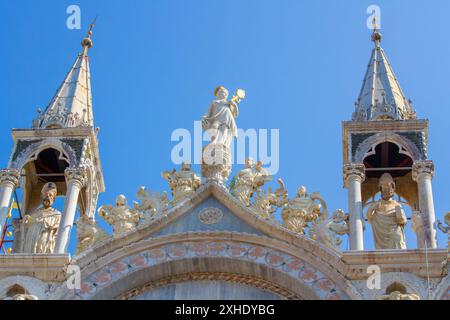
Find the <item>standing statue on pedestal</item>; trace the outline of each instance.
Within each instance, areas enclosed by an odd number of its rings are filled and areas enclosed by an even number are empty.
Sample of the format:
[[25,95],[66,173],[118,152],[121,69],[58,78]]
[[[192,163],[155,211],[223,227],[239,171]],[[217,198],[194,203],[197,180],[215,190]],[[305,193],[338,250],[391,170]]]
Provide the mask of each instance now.
[[203,148],[202,161],[202,172],[207,181],[214,181],[223,184],[229,176],[231,169],[231,159],[230,146],[233,138],[237,137],[237,127],[234,119],[239,115],[238,105],[241,100],[245,98],[245,91],[239,88],[235,94],[228,102],[228,90],[220,85],[214,92],[216,98],[211,104],[207,114],[202,119],[202,129],[207,132],[211,138],[211,142]]
[[171,205],[176,205],[180,201],[184,199],[196,191],[200,186],[201,178],[197,176],[195,172],[191,171],[191,164],[184,162],[180,171],[176,171],[174,168],[172,171],[166,171],[162,173],[162,177],[167,180],[169,184],[171,189],[172,198]]
[[392,177],[389,173],[384,173],[379,180],[379,189],[381,193],[381,199],[369,207],[367,214],[367,218],[372,227],[375,245],[375,249],[406,249],[404,230],[407,220],[404,210],[398,202],[392,198],[395,192],[395,183]]
[[214,94],[216,98],[211,104],[207,114],[202,119],[203,130],[207,131],[211,138],[211,144],[222,144],[229,147],[233,138],[237,136],[237,127],[235,121],[239,114],[238,104],[245,96],[245,91],[238,89],[236,95],[232,97],[230,101],[227,100],[229,94],[227,89],[222,86],[220,86],[215,89]]
[[21,225],[23,238],[23,247],[21,252],[26,253],[40,253],[44,254],[53,253],[56,241],[56,236],[60,222],[61,216],[60,212],[52,207],[53,204],[57,195],[57,191],[56,184],[52,182],[48,182],[43,187],[41,191],[41,206],[36,209],[29,215],[25,215]]
[[114,236],[116,236],[129,231],[134,230],[139,222],[139,216],[138,212],[134,210],[129,206],[128,206],[126,197],[123,195],[119,195],[116,200],[116,206],[108,205],[102,205],[98,210],[99,215],[108,223],[113,227],[113,232]]

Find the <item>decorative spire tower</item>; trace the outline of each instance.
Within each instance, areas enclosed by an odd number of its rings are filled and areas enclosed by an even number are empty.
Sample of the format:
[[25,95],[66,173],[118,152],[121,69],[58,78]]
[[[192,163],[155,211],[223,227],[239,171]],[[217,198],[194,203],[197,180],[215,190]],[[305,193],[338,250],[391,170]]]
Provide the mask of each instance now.
[[[11,195],[14,188],[19,187],[19,181],[22,188],[21,215],[29,214],[40,204],[40,191],[46,182],[54,182],[57,186],[58,196],[64,196],[65,200],[54,253],[63,253],[67,251],[67,247],[77,208],[80,214],[90,217],[94,216],[99,193],[104,191],[104,185],[99,155],[97,135],[98,129],[94,129],[88,51],[93,45],[91,38],[93,22],[86,37],[82,41],[82,49],[50,103],[43,112],[39,108],[37,118],[33,120],[32,129],[12,129],[14,144],[7,169],[0,171],[0,225],[3,226],[5,219],[5,205],[10,202]],[[15,221],[14,252],[21,252],[22,245],[20,234],[19,221]]]
[[434,172],[434,166],[432,161],[427,159],[428,131],[428,120],[422,120],[416,119],[416,113],[412,107],[412,102],[406,98],[402,90],[384,51],[381,47],[382,36],[374,18],[374,28],[371,38],[375,45],[372,52],[359,96],[356,102],[352,120],[343,122],[343,163],[344,183],[348,191],[348,201],[350,216],[350,250],[364,250],[363,239],[364,211],[378,192],[378,180],[383,173],[388,173],[394,178],[396,185],[396,193],[411,209],[412,215],[411,220],[415,222],[418,247],[436,247],[435,218],[431,182]]

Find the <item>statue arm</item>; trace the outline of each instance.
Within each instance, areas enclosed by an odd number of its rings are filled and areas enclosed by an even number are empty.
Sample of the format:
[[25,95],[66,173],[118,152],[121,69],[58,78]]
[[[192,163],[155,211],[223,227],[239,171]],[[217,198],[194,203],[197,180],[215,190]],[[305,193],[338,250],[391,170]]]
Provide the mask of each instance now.
[[405,225],[406,225],[407,221],[406,215],[403,208],[401,206],[397,206],[395,210],[396,210],[396,220],[398,224],[402,226]]

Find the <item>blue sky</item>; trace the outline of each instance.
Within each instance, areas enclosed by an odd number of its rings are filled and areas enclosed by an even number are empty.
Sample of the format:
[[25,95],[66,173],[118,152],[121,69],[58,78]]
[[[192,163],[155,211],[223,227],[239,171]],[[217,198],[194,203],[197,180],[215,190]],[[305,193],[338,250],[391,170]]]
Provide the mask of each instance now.
[[[1,75],[0,167],[6,167],[12,144],[10,128],[29,128],[37,107],[46,107],[81,48],[80,43],[92,18],[99,15],[93,35],[94,47],[90,50],[91,72],[95,125],[100,127],[100,153],[107,191],[100,196],[99,204],[112,203],[118,194],[123,193],[132,201],[139,186],[144,185],[153,190],[167,190],[167,184],[160,176],[161,172],[175,167],[171,161],[171,132],[179,127],[193,130],[193,121],[201,119],[213,97],[212,92],[217,85],[224,85],[232,91],[240,87],[247,90],[247,98],[240,104],[239,128],[280,129],[280,169],[276,177],[282,177],[292,196],[299,185],[306,185],[309,191],[320,191],[331,210],[339,208],[347,209],[347,194],[342,181],[342,150],[341,121],[350,119],[373,45],[366,24],[366,8],[373,3],[381,7],[382,43],[404,92],[412,100],[419,117],[430,119],[429,144],[429,157],[435,161],[436,173],[433,183],[436,215],[440,220],[449,209],[450,152],[447,146],[450,92],[448,83],[450,47],[448,36],[449,1],[365,1],[235,0],[74,1],[0,1],[1,37],[4,49],[0,51]],[[66,26],[66,8],[73,3],[81,7],[82,30],[69,30]],[[407,225],[408,245],[415,247],[415,238]],[[366,247],[373,248],[370,232],[366,232]],[[439,232],[439,247],[446,246],[446,237]],[[242,167],[234,166],[234,172]]]

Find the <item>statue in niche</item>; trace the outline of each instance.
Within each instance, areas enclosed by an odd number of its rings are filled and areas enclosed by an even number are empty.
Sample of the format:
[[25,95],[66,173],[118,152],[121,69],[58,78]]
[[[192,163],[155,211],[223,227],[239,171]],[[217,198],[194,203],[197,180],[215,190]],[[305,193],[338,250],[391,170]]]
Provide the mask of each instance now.
[[143,186],[139,188],[139,189],[136,195],[139,200],[140,198],[141,204],[137,202],[133,202],[135,210],[139,211],[141,219],[145,222],[152,221],[161,217],[163,212],[168,208],[169,201],[167,197],[167,192],[165,191],[161,194],[155,192],[151,192],[146,189],[147,188]]
[[42,254],[53,253],[56,242],[56,237],[61,217],[61,213],[52,207],[53,204],[57,195],[57,190],[55,182],[48,182],[43,187],[41,191],[41,205],[29,215],[25,215],[22,221],[24,236],[23,248],[22,253],[40,253]]
[[287,190],[283,181],[280,177],[277,181],[281,186],[274,191],[269,187],[268,191],[257,188],[257,194],[255,200],[251,206],[252,209],[261,217],[270,221],[276,221],[276,220],[273,214],[278,208],[283,206],[286,202],[287,194]]
[[310,195],[307,194],[306,187],[302,186],[298,189],[297,195],[293,199],[289,199],[282,210],[281,214],[283,221],[282,226],[290,230],[301,234],[305,234],[305,228],[308,227],[309,223],[314,221],[326,213],[326,204],[319,193],[315,192]]
[[76,249],[76,254],[86,250],[94,245],[94,244],[108,236],[106,232],[98,226],[96,222],[93,217],[87,217],[86,215],[82,215],[76,222],[77,228],[77,237],[78,241]]
[[392,198],[395,192],[395,183],[392,177],[389,173],[385,173],[380,177],[378,185],[381,195],[381,199],[370,206],[367,212],[367,218],[372,227],[375,245],[375,249],[406,249],[404,230],[407,220],[404,210],[398,202]]
[[227,99],[229,94],[227,89],[222,86],[220,86],[215,89],[214,94],[216,98],[211,104],[207,114],[202,119],[202,124],[203,130],[207,131],[211,138],[211,144],[220,144],[229,147],[233,138],[237,136],[237,127],[235,121],[239,114],[238,105],[241,100],[245,98],[245,91],[241,89],[238,89],[236,95],[231,98],[229,102]]
[[162,173],[162,177],[167,180],[169,184],[171,189],[172,199],[172,204],[175,205],[180,201],[184,199],[196,191],[200,186],[201,178],[197,176],[195,172],[191,171],[191,165],[185,161],[182,165],[180,172],[174,169],[171,171],[166,171]]
[[102,205],[98,210],[99,215],[108,223],[113,227],[113,232],[114,236],[116,236],[129,231],[134,230],[139,222],[139,213],[128,206],[126,197],[123,195],[119,195],[116,200],[115,206],[109,205]]
[[268,173],[262,166],[262,162],[258,161],[256,165],[253,159],[248,157],[245,162],[245,168],[238,172],[238,174],[233,178],[231,182],[230,187],[231,194],[244,204],[244,205],[249,206],[251,205],[250,201],[255,191],[258,191],[261,186],[266,182],[270,181],[271,177]]

